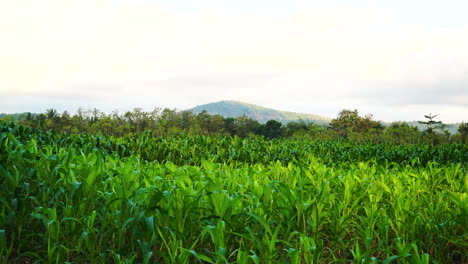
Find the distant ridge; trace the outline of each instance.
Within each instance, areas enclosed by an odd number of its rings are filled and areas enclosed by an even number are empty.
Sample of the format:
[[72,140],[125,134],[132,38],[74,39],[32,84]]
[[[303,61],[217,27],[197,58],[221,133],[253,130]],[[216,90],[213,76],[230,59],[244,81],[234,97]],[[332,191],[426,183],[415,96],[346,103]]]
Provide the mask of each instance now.
[[197,114],[205,110],[210,114],[219,115],[226,117],[237,117],[245,115],[256,120],[261,123],[265,123],[269,120],[276,120],[286,124],[292,121],[304,120],[306,122],[312,122],[320,124],[328,123],[332,120],[330,118],[312,114],[298,113],[277,110],[256,105],[237,101],[229,101],[220,101],[197,106],[187,110]]
[[[381,123],[385,126],[389,126],[393,123],[406,123],[410,126],[414,126],[418,128],[418,130],[423,131],[427,130],[427,126],[418,122],[419,121],[401,121],[389,122],[385,122],[381,121]],[[458,133],[458,129],[461,123],[449,123],[445,124],[444,122],[445,127],[443,128],[448,131],[449,131],[450,134],[454,134]]]

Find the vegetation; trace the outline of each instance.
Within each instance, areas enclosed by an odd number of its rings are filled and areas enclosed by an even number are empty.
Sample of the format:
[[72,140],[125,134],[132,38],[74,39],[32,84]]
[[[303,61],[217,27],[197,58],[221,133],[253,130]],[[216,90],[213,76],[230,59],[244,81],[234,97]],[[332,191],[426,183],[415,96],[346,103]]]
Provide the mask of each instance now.
[[372,116],[360,117],[357,110],[352,111],[350,110],[343,110],[339,113],[337,118],[332,120],[330,124],[330,128],[338,133],[341,137],[346,138],[350,137],[352,133],[368,133],[372,131],[378,132],[383,130],[383,126],[378,122],[372,120]]
[[120,136],[126,136],[151,131],[155,136],[190,135],[217,135],[245,137],[261,137],[269,139],[280,138],[288,138],[312,140],[343,140],[361,143],[366,142],[385,144],[441,144],[462,143],[466,142],[467,135],[464,122],[459,126],[458,133],[452,134],[445,130],[445,125],[438,121],[432,120],[435,116],[426,116],[433,118],[426,122],[421,122],[428,126],[425,132],[421,133],[416,126],[405,123],[395,123],[385,126],[378,121],[373,120],[371,115],[361,117],[357,110],[343,110],[328,124],[319,124],[302,120],[289,122],[285,125],[276,120],[268,120],[264,125],[252,118],[245,115],[234,117],[225,117],[218,115],[211,115],[206,111],[202,111],[196,114],[190,111],[179,111],[171,109],[155,109],[149,113],[139,108],[121,114],[116,112],[108,114],[102,112],[97,109],[89,110],[79,109],[74,116],[67,112],[59,113],[54,109],[48,109],[45,113],[37,114],[26,113],[0,117],[0,120],[14,121],[20,124],[34,128],[51,129],[61,132],[74,133],[85,133]]
[[[53,130],[34,129],[11,122],[0,122],[0,263],[298,263],[467,263],[468,257],[466,252],[468,237],[468,180],[467,176],[468,146],[464,144],[422,145],[402,145],[374,144],[368,141],[362,144],[351,141],[309,141],[289,139],[272,139],[180,134],[164,137],[154,137],[161,131],[172,128],[156,122],[141,122],[147,114],[136,110],[121,123],[124,128],[131,122],[138,129],[154,126],[157,130],[121,137],[103,135],[59,133]],[[107,122],[117,122],[122,116],[111,118],[96,113],[96,119],[70,117],[77,125],[90,124],[90,129],[107,117]],[[59,124],[66,127],[61,115],[49,110],[41,125]],[[173,111],[163,111],[165,124],[180,121]],[[405,125],[394,125],[394,133],[410,129]],[[242,120],[226,119],[234,129]],[[270,123],[268,131],[276,131],[277,123]],[[298,123],[299,131],[310,126]],[[315,127],[319,132],[328,131]]]
[[433,119],[439,115],[431,115],[431,113],[428,115],[423,116],[429,121],[418,121],[420,124],[427,125],[427,128],[425,132],[431,134],[435,134],[437,129],[443,129],[444,127],[444,126],[441,121],[436,121]]
[[460,132],[461,138],[461,142],[463,143],[467,143],[468,133],[468,123],[466,123],[462,122],[459,127],[458,130],[459,134]]

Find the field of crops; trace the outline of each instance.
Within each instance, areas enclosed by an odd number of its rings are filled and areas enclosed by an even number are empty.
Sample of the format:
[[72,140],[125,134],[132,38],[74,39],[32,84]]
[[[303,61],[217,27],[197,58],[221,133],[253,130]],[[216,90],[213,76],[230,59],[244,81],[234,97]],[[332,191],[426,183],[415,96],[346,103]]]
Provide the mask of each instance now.
[[58,134],[52,131],[43,131],[4,122],[0,124],[0,263],[277,263],[468,263],[468,146],[459,144],[433,146],[421,145],[396,146],[342,142],[319,142],[284,140],[245,139],[224,137],[184,136],[154,139],[150,133],[132,137],[116,138],[84,134],[72,135]]

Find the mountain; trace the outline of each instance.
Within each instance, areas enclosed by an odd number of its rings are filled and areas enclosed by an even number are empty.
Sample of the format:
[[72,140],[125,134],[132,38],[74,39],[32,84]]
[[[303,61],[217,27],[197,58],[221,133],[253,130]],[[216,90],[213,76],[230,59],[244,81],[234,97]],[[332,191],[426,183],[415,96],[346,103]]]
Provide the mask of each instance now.
[[[450,134],[454,134],[458,133],[458,129],[461,123],[451,123],[445,124],[444,122],[445,127],[444,129],[448,131],[449,131]],[[406,121],[407,124],[411,126],[415,126],[421,131],[425,131],[427,128],[427,126],[418,122],[419,121]],[[385,126],[389,126],[393,123],[400,123],[403,121],[398,121],[396,122],[380,122]]]
[[197,106],[187,110],[197,114],[205,110],[210,114],[220,115],[224,117],[237,117],[245,115],[254,119],[261,123],[265,123],[269,120],[276,120],[281,122],[284,124],[293,121],[303,120],[307,122],[314,122],[319,124],[330,123],[331,118],[310,114],[282,111],[237,101],[221,101]]

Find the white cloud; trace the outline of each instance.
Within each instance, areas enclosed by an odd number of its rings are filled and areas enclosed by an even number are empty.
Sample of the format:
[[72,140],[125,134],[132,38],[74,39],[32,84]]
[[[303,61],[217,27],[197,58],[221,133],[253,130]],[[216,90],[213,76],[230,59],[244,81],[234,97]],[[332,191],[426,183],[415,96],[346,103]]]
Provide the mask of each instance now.
[[[387,102],[388,96],[402,97],[406,105],[420,105],[423,100],[445,105],[449,104],[458,109],[453,118],[459,120],[468,115],[467,82],[464,77],[468,71],[468,28],[445,31],[435,31],[424,25],[395,26],[393,14],[383,9],[359,8],[348,6],[332,8],[308,8],[280,17],[238,12],[222,9],[206,9],[200,12],[178,13],[163,5],[145,1],[50,1],[21,0],[0,2],[0,95],[19,101],[26,96],[40,100],[45,96],[66,99],[86,100],[96,102],[108,100],[106,104],[126,102],[135,106],[157,104],[187,107],[220,99],[237,99],[270,106],[286,106],[298,111],[320,113],[320,107],[328,113],[335,109],[350,107],[378,110],[375,105],[397,107],[399,102]],[[453,80],[461,80],[454,87]]]

